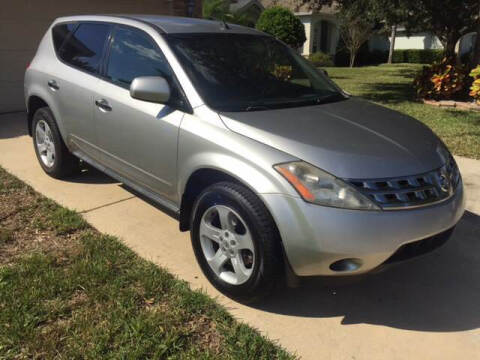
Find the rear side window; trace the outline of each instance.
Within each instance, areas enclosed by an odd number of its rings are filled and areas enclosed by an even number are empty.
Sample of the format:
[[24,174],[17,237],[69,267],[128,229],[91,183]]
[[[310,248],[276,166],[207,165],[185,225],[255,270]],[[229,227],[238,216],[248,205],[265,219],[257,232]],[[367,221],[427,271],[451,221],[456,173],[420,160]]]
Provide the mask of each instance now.
[[55,49],[58,52],[64,42],[75,29],[77,25],[76,23],[67,23],[65,24],[60,24],[55,26],[52,30],[53,41]]
[[148,35],[141,31],[125,27],[118,27],[115,33],[110,52],[107,68],[106,76],[109,80],[118,85],[128,89],[134,78],[141,76],[161,76],[170,81],[172,73],[166,59]]
[[64,43],[59,52],[59,55],[61,59],[69,64],[91,73],[98,73],[104,47],[107,38],[109,34],[110,26],[106,24],[83,23],[79,25],[74,34]]

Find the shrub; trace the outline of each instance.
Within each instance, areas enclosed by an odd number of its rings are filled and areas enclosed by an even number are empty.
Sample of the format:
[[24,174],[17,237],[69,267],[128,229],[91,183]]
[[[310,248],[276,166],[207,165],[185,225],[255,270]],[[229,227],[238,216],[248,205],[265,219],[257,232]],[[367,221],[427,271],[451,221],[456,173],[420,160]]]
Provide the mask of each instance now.
[[469,95],[474,98],[475,101],[479,104],[480,104],[480,65],[471,71],[469,75],[473,78],[473,82],[470,88],[470,92]]
[[303,24],[290,10],[282,7],[274,6],[264,11],[259,18],[255,27],[259,30],[270,34],[292,47],[296,49],[302,46],[306,40],[305,31]]
[[417,76],[414,81],[414,85],[417,91],[417,95],[421,98],[439,100],[449,100],[463,96],[463,92],[466,88],[466,78],[467,72],[465,67],[460,65],[456,65],[448,62],[446,59],[441,62],[428,66],[424,66]]
[[330,67],[334,66],[334,63],[331,56],[322,52],[319,51],[312,54],[308,57],[308,60],[313,63],[316,67]]
[[428,49],[406,49],[404,50],[395,50],[393,56],[393,63],[412,63],[427,64],[431,64],[442,61],[444,50]]

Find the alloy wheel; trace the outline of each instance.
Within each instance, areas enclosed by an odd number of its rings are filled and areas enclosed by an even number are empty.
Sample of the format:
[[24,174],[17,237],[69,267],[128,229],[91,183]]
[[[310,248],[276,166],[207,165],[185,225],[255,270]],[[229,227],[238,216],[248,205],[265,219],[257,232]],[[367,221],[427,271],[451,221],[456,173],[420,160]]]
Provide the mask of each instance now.
[[252,275],[255,263],[255,250],[252,235],[241,216],[231,208],[223,205],[215,205],[206,210],[201,219],[199,229],[200,241],[203,254],[213,272],[220,278],[226,282],[233,285],[239,285],[245,283]]
[[55,164],[55,145],[53,139],[53,135],[49,125],[45,120],[39,120],[36,125],[36,130],[35,128],[36,136],[36,146],[41,159],[44,165],[50,168]]

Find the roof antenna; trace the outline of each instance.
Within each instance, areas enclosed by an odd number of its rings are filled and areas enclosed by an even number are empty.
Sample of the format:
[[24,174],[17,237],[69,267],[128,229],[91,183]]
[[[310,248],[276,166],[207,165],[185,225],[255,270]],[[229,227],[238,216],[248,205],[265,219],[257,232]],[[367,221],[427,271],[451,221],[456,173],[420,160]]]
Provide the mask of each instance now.
[[222,24],[223,22],[222,28],[226,30],[230,30],[230,28],[228,24],[227,24],[223,18],[222,19]]

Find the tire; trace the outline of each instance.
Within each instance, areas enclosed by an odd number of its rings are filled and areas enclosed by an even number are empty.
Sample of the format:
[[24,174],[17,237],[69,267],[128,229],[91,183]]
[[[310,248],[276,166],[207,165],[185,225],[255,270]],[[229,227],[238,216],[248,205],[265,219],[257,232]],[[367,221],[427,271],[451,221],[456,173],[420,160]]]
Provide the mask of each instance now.
[[[277,286],[283,283],[284,274],[283,259],[280,236],[271,215],[263,203],[252,191],[238,184],[227,182],[222,182],[210,186],[199,195],[194,204],[191,221],[191,241],[196,258],[203,272],[212,285],[225,295],[242,303],[248,303],[257,302],[269,296]],[[209,229],[209,235],[211,227],[205,227],[205,224],[211,225],[216,231],[222,227],[222,221],[219,213],[228,214],[224,219],[229,219],[227,228],[231,227],[233,231],[220,230],[220,235],[205,236],[205,229]],[[220,257],[220,252],[229,257],[219,271],[214,271],[210,263],[214,263],[214,257]],[[227,247],[233,238],[236,247]],[[253,244],[253,252],[247,249],[239,249],[245,246],[251,248]],[[251,245],[248,238],[252,240]]]
[[[65,178],[75,173],[78,173],[80,169],[80,160],[70,153],[65,144],[58,129],[57,123],[51,111],[48,107],[44,107],[37,110],[33,116],[32,129],[32,134],[34,147],[37,158],[43,170],[49,175],[55,178],[60,179]],[[41,129],[47,134],[48,146],[45,142],[45,137],[42,138]],[[53,152],[52,158],[46,155]],[[37,128],[39,126],[40,133]],[[45,151],[45,147],[49,149]]]

